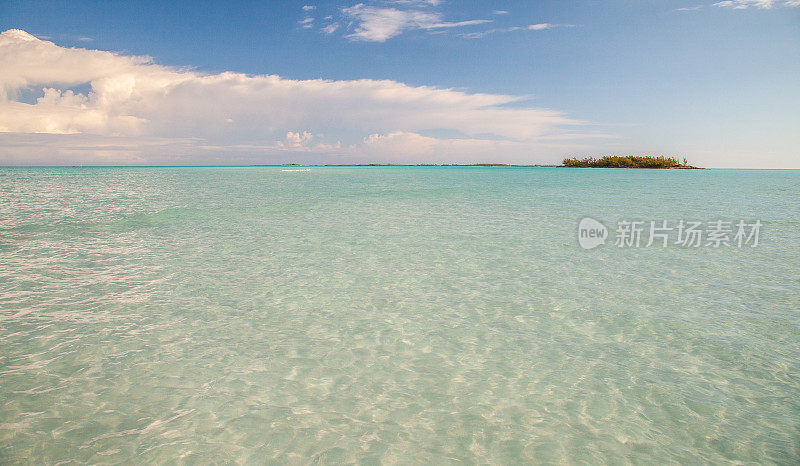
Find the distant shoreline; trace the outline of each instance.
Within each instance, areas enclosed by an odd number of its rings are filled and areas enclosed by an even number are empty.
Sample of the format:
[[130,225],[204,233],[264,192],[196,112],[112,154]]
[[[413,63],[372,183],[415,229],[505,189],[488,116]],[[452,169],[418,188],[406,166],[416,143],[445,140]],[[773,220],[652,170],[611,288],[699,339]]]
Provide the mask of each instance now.
[[[536,164],[252,164],[230,165],[68,165],[0,165],[0,169],[31,168],[216,168],[239,168],[262,167],[306,168],[323,167],[435,167],[443,168],[452,167],[502,168],[613,168],[636,169],[651,169],[706,170],[710,168],[693,166],[685,167],[573,167],[562,165]],[[717,169],[764,170],[800,170],[800,168],[767,168],[713,167]]]
[[572,167],[563,165],[521,164],[501,164],[496,164],[258,164],[246,165],[250,167],[350,167],[440,167],[444,168],[449,167],[473,167],[496,168],[568,168],[617,169],[643,169],[666,170],[689,170],[706,169],[702,167],[689,166],[667,167]]
[[482,164],[384,164],[371,163],[367,164],[258,164],[246,165],[252,167],[546,167],[555,168],[564,167],[561,165],[543,165],[537,164],[533,165],[513,164],[488,164],[490,163]]

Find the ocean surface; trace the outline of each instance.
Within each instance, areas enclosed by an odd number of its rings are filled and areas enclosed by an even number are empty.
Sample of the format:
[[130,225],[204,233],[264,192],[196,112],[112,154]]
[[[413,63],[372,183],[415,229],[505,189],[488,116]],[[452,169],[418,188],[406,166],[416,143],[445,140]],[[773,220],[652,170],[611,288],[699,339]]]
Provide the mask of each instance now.
[[[693,171],[449,167],[315,167],[303,172],[277,167],[238,168],[0,168],[0,463],[304,463],[431,464],[610,463],[798,463],[800,459],[800,171],[697,170]],[[612,239],[620,221],[717,221],[762,221],[758,246],[644,246],[617,247]],[[586,251],[578,245],[577,224],[587,215],[609,227],[609,241]]]

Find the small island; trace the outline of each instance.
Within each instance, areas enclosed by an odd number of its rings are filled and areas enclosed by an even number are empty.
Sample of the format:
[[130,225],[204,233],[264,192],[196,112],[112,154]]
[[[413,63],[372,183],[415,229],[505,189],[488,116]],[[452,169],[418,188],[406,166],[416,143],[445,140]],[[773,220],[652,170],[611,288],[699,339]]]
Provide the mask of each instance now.
[[561,166],[575,168],[635,168],[658,169],[699,169],[700,167],[689,165],[685,157],[681,163],[676,157],[652,156],[605,156],[597,159],[591,157],[581,158],[565,158]]

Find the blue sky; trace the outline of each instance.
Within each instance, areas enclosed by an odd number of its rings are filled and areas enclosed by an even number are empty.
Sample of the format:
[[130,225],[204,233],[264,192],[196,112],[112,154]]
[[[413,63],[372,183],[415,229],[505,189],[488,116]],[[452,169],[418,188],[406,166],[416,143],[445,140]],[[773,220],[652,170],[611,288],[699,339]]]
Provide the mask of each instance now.
[[[369,120],[376,110],[354,109],[360,93],[378,91],[354,90],[345,96],[331,90],[308,106],[324,108],[325,118],[298,116],[283,122],[266,115],[265,130],[216,132],[200,122],[188,128],[176,124],[174,133],[150,130],[149,125],[170,126],[176,111],[124,115],[142,123],[125,129],[76,124],[83,116],[73,116],[49,137],[33,122],[26,126],[5,125],[6,150],[0,156],[7,163],[55,163],[72,161],[22,153],[34,141],[61,149],[81,137],[81,148],[92,144],[92,138],[124,138],[128,148],[138,140],[180,145],[181,156],[173,161],[149,155],[145,149],[129,149],[128,159],[105,152],[108,163],[229,163],[301,161],[378,161],[449,162],[487,160],[548,163],[565,156],[631,152],[679,155],[706,166],[800,167],[800,6],[791,0],[685,1],[438,1],[312,2],[288,1],[246,2],[45,2],[0,1],[0,30],[19,29],[58,47],[110,51],[120,57],[151,56],[150,65],[211,77],[229,71],[251,75],[276,75],[293,82],[323,78],[335,83],[366,79],[403,83],[410,89],[449,89],[470,95],[514,96],[514,100],[493,101],[488,112],[482,103],[463,103],[477,112],[469,122],[452,115],[442,118],[442,125],[409,123],[420,105],[426,109],[419,121],[434,121],[450,104],[433,110],[432,104],[460,96],[429,96],[424,104],[405,105],[420,96],[394,96],[386,111],[406,115],[380,124],[336,121],[336,105]],[[99,104],[94,86],[107,77],[101,73],[73,79],[32,79],[26,70],[25,83],[7,96],[16,112],[26,112],[47,87],[88,97],[79,104],[59,97],[58,104],[90,109]],[[246,111],[249,123],[267,111],[280,113],[275,96],[259,96],[263,105]],[[513,125],[514,108],[524,111],[519,117],[540,129],[528,132]],[[478,130],[482,118],[509,122],[503,127]],[[363,151],[370,141],[395,145],[382,156],[378,143]],[[381,106],[381,95],[373,95],[363,105]],[[213,93],[223,101],[231,86]],[[43,120],[53,116],[39,112],[29,118]],[[5,65],[22,70],[15,57]],[[231,125],[242,121],[231,109]],[[80,157],[97,158],[87,148]],[[122,107],[115,107],[110,114],[119,116]],[[74,56],[75,67],[86,57]],[[238,155],[226,155],[234,145]],[[264,86],[253,82],[254,93]]]

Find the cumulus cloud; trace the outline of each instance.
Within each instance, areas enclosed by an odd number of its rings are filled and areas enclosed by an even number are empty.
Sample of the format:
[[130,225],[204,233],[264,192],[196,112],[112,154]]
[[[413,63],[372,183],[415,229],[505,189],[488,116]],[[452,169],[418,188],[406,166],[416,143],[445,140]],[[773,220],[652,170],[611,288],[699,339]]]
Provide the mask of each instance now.
[[297,151],[312,152],[324,152],[337,151],[342,148],[341,140],[333,144],[321,142],[311,132],[307,131],[298,132],[288,131],[283,140],[276,142],[274,147],[270,146],[261,146],[261,148],[270,149],[289,149]]
[[[176,164],[195,157],[191,162],[210,161],[220,153],[246,160],[278,160],[290,152],[356,159],[385,160],[376,148],[390,149],[402,141],[419,157],[431,156],[427,146],[454,153],[461,149],[476,156],[483,150],[487,159],[509,158],[534,160],[561,155],[553,147],[573,144],[571,132],[582,124],[554,110],[528,107],[519,96],[474,93],[423,86],[416,87],[389,80],[293,80],[271,75],[249,75],[231,72],[209,74],[157,65],[148,57],[127,56],[104,51],[62,47],[15,29],[0,34],[0,161],[18,161],[27,154],[46,157],[37,147],[49,146],[62,162],[73,156],[83,161],[93,153],[104,154],[102,160],[126,163],[141,159],[164,164],[165,154],[174,154]],[[42,89],[34,104],[20,101],[21,92]],[[443,130],[457,139],[442,139],[429,136]],[[98,149],[92,153],[92,140]]]
[[492,21],[484,19],[450,22],[444,21],[441,13],[418,10],[406,10],[394,8],[385,8],[369,6],[360,3],[341,10],[345,16],[356,23],[354,32],[346,36],[352,40],[376,42],[383,42],[408,30],[428,30],[469,26],[487,23]]

